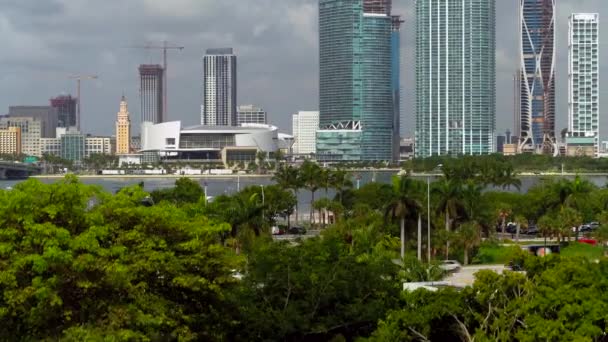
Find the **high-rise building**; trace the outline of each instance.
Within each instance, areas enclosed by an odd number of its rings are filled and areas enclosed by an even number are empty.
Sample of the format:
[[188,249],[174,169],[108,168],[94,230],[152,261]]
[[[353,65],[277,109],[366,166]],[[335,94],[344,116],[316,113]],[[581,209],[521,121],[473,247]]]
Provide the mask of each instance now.
[[78,131],[73,131],[69,130],[58,138],[60,141],[60,146],[61,150],[60,155],[62,159],[71,161],[78,162],[82,161],[85,157],[85,141],[86,137]]
[[203,104],[201,107],[201,124],[209,126],[237,126],[237,59],[233,52],[233,48],[219,48],[217,49],[208,49],[203,59]]
[[0,129],[0,154],[9,154],[18,155],[22,153],[21,134],[20,128],[16,127],[9,127],[5,129]]
[[316,144],[317,140],[316,136],[319,125],[319,111],[301,111],[296,114],[294,114],[292,120],[292,134],[294,139],[293,152],[295,154],[312,154],[316,153]]
[[568,133],[567,142],[569,146],[573,145],[580,146],[592,144],[595,156],[599,151],[599,98],[600,94],[599,89],[599,13],[574,13],[569,18],[569,38],[568,51],[569,73],[568,78],[569,100]]
[[77,105],[78,99],[73,97],[70,95],[62,95],[51,99],[50,100],[51,107],[56,108],[58,115],[58,127],[77,127],[77,121],[76,117],[77,113]]
[[401,149],[402,151],[401,142],[401,134],[400,130],[401,126],[401,92],[400,79],[401,57],[401,35],[400,30],[403,22],[400,16],[392,16],[392,23],[391,45],[392,57],[392,68],[391,72],[392,78],[393,106],[394,113],[393,117],[394,121],[393,127],[394,133],[393,141],[394,155],[394,160],[401,160]]
[[55,137],[56,129],[58,126],[58,113],[57,109],[50,106],[9,106],[9,117],[18,118],[34,118],[41,122],[42,137],[46,137],[51,138]]
[[163,83],[164,71],[161,65],[140,65],[139,68],[140,80],[141,122],[151,122],[155,124],[161,123],[166,120],[163,104]]
[[238,106],[237,113],[237,125],[247,124],[251,123],[252,124],[267,124],[267,113],[262,109],[253,105],[242,105]]
[[21,133],[21,153],[30,156],[41,157],[43,154],[40,143],[42,137],[42,122],[38,118],[26,117],[4,117],[0,119],[0,128],[5,129],[12,127],[19,128]]
[[123,94],[120,104],[120,109],[117,114],[116,129],[116,154],[130,154],[130,124],[130,114],[128,110],[128,106],[127,101]]
[[496,105],[495,17],[495,0],[417,0],[416,6],[416,156],[421,158],[439,155],[477,155],[494,153]]
[[556,0],[519,0],[520,36],[520,65],[519,88],[518,92],[520,109],[519,114],[519,126],[516,132],[520,137],[518,152],[549,153],[554,153],[556,149],[555,132],[555,79],[556,59],[555,38]]
[[395,118],[393,73],[398,72],[393,62],[394,50],[393,32],[394,22],[391,12],[391,0],[319,0],[319,21],[320,73],[319,83],[320,127],[317,138],[317,159],[328,161],[342,161],[354,159],[366,161],[390,161],[396,158]]

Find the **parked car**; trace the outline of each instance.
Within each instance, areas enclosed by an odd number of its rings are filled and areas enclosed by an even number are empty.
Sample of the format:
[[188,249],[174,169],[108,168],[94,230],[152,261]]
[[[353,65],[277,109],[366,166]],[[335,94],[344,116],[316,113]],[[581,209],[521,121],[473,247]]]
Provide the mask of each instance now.
[[272,228],[272,234],[275,235],[284,235],[286,230],[280,227],[274,226]]
[[592,230],[594,230],[598,228],[599,228],[600,225],[599,222],[591,222],[587,224]]
[[539,233],[538,227],[533,225],[527,228],[526,233],[528,235],[538,235]]
[[586,224],[579,227],[579,232],[582,233],[590,232],[594,230],[590,225]]
[[445,271],[445,272],[450,273],[456,272],[460,270],[462,266],[458,261],[452,260],[444,260],[440,265],[439,267]]
[[291,227],[288,231],[289,234],[296,235],[305,235],[306,233],[306,229],[302,227],[293,226],[295,227]]

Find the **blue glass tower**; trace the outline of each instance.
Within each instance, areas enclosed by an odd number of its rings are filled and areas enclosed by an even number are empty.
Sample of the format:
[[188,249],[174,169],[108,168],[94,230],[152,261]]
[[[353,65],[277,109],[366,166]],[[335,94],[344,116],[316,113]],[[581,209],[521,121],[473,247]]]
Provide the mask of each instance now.
[[[399,87],[398,80],[399,64],[394,62],[395,48],[393,26],[393,19],[391,15],[391,0],[319,0],[320,87],[320,129],[317,139],[317,159],[328,161],[352,161],[356,157],[363,161],[390,161],[394,159],[395,130],[398,130],[398,121],[395,117],[398,113],[395,108],[395,87]],[[394,78],[395,68],[397,73],[396,85]]]

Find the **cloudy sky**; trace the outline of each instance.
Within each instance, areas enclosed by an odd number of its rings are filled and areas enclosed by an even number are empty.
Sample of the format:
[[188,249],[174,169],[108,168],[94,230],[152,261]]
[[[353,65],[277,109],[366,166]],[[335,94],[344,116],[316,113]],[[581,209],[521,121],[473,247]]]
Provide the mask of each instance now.
[[[181,120],[186,124],[197,124],[200,120],[202,57],[204,49],[214,47],[233,47],[238,57],[238,103],[243,104],[253,103],[267,109],[271,121],[287,132],[291,132],[291,114],[299,110],[316,110],[318,103],[317,0],[0,0],[0,92],[0,113],[7,112],[9,105],[45,105],[50,97],[60,94],[75,93],[76,83],[66,78],[72,73],[99,74],[100,80],[83,82],[82,123],[84,132],[112,135],[120,97],[124,92],[130,101],[133,124],[139,125],[138,84],[137,66],[142,63],[161,63],[161,52],[131,49],[130,46],[167,40],[186,47],[185,51],[169,53],[169,119]],[[512,75],[517,65],[517,0],[497,0],[497,83],[498,97],[497,124],[499,132],[513,127],[513,106]],[[599,12],[602,18],[608,4],[607,0],[558,0],[558,131],[567,124],[567,18],[571,12]],[[402,70],[404,102],[403,127],[405,136],[413,133],[413,76],[414,0],[394,0],[395,13],[402,14],[406,22],[402,39],[404,62]],[[603,137],[608,137],[608,120],[602,120]],[[603,64],[602,75],[607,70],[608,64]],[[601,38],[607,26],[602,26]]]

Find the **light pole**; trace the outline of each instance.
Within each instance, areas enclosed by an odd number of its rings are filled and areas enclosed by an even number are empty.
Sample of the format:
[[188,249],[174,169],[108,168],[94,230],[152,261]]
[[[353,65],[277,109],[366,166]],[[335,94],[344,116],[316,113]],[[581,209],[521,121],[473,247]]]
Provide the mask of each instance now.
[[431,263],[431,233],[430,214],[430,176],[427,176],[427,262]]

